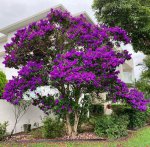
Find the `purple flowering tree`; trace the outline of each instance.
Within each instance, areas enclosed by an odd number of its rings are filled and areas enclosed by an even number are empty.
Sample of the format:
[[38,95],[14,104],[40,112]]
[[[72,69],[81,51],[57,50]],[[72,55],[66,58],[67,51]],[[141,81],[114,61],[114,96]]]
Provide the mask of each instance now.
[[[115,50],[115,48],[120,46],[121,43],[127,44],[131,42],[125,31],[118,27],[109,28],[105,26],[94,25],[90,23],[81,15],[78,17],[72,17],[69,13],[51,9],[51,10],[45,19],[33,23],[22,29],[18,30],[12,39],[11,43],[5,44],[5,50],[6,54],[4,63],[7,67],[19,69],[18,76],[9,81],[5,88],[3,95],[3,99],[5,99],[9,102],[16,105],[23,99],[23,94],[27,91],[35,91],[38,98],[32,100],[33,104],[39,106],[44,112],[49,113],[51,110],[55,113],[61,115],[66,125],[68,135],[76,135],[78,126],[82,111],[89,102],[87,99],[86,95],[95,92],[100,93],[107,92],[112,101],[115,102],[120,99],[125,102],[131,105],[132,107],[141,111],[145,111],[147,106],[148,100],[144,99],[143,93],[139,92],[135,89],[129,90],[126,84],[121,81],[118,77],[119,72],[115,69],[127,60],[131,60],[131,55],[125,50],[121,52]],[[41,86],[47,86],[58,91],[57,96],[49,93],[46,97],[39,94],[36,89]],[[74,122],[72,125],[69,118],[72,114],[74,117]]]

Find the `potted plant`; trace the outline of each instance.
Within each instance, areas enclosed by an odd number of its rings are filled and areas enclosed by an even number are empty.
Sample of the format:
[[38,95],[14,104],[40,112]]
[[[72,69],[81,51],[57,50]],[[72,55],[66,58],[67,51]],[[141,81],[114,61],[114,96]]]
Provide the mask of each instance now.
[[31,124],[29,123],[25,123],[27,124],[23,124],[24,133],[25,132],[27,133],[31,131]]

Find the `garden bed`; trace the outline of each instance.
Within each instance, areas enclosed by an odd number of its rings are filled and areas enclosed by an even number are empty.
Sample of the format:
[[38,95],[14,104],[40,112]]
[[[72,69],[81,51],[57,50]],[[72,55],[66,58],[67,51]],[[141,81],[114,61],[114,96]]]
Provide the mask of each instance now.
[[94,134],[96,133],[90,132],[84,132],[86,133],[81,133],[74,137],[65,136],[52,139],[35,138],[32,137],[32,135],[28,133],[29,134],[22,133],[11,136],[13,137],[11,138],[6,141],[13,142],[59,142],[74,141],[103,141],[107,139],[99,137],[96,135]]
[[[100,142],[98,141],[102,142],[109,141],[111,140],[107,138],[98,137],[89,126],[85,129],[85,125],[84,128],[84,132],[80,133],[76,136],[74,137],[70,137],[66,135],[62,136],[64,137],[59,137],[52,139],[47,139],[40,137],[34,137],[34,135],[32,135],[32,132],[36,130],[40,129],[41,128],[35,129],[34,129],[29,133],[22,132],[14,134],[11,138],[6,139],[4,142],[9,142],[9,143],[13,142],[20,143],[32,143],[49,142],[88,142],[86,141],[93,142]],[[118,141],[123,141],[127,140],[133,136],[133,134],[134,134],[140,130],[142,129],[136,129],[134,130],[128,130],[128,136],[122,137],[118,139],[115,140]],[[144,128],[148,127],[149,129],[150,127],[150,125],[148,124],[146,124]]]
[[[97,142],[102,141],[102,142],[106,141],[110,141],[110,140],[106,138],[98,137],[95,133],[91,132],[88,132],[80,133],[75,137],[73,137],[65,136],[52,139],[39,138],[35,138],[29,133],[25,133],[21,132],[23,133],[18,133],[13,135],[12,138],[9,139],[4,142],[8,142],[12,143],[10,142],[23,143],[32,143],[49,142],[55,142],[53,143],[62,142],[88,142],[86,141],[91,142]],[[124,141],[129,139],[132,135],[138,131],[137,129],[137,131],[133,130],[128,130],[128,136],[117,139],[115,140],[118,141]]]

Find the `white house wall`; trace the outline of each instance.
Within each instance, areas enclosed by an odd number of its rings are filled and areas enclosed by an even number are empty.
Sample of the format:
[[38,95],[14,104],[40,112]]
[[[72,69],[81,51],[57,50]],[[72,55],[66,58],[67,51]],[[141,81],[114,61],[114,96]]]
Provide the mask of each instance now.
[[[30,106],[26,113],[23,116],[18,123],[16,129],[15,128],[15,133],[23,131],[23,124],[30,123],[32,128],[38,127],[34,125],[36,124],[40,126],[42,125],[42,120],[46,115],[38,108],[34,106]],[[14,126],[15,122],[15,115],[14,111],[15,109],[13,105],[3,100],[0,100],[0,123],[2,123],[6,121],[8,121],[8,125],[7,130],[9,132],[11,132]]]

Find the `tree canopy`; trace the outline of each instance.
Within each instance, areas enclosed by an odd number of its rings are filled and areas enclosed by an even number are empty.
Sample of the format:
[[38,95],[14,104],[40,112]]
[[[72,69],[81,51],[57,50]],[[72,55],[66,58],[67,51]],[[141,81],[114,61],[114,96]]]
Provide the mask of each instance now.
[[[119,27],[109,27],[92,24],[87,21],[84,16],[80,15],[79,17],[72,17],[67,11],[63,12],[59,10],[54,10],[52,9],[45,19],[35,22],[20,30],[18,30],[12,39],[12,42],[5,45],[5,50],[6,54],[4,64],[8,67],[14,67],[19,69],[18,75],[8,82],[5,88],[5,92],[3,94],[3,98],[12,103],[17,105],[23,98],[23,94],[28,90],[35,91],[37,98],[33,100],[33,104],[40,106],[38,107],[48,114],[51,110],[56,114],[61,116],[65,120],[69,135],[77,132],[78,123],[83,109],[88,105],[89,100],[86,95],[94,92],[98,93],[107,92],[112,101],[115,102],[119,99],[129,104],[134,108],[144,112],[147,108],[147,104],[150,100],[145,100],[143,94],[135,89],[128,89],[127,85],[118,78],[119,71],[115,69],[127,60],[131,60],[131,55],[125,50],[121,52],[114,49],[114,48],[122,43],[127,44],[131,42],[126,32]],[[49,94],[45,96],[40,95],[40,93],[36,92],[36,88],[41,86],[47,86],[59,92],[56,94]],[[74,115],[74,124],[71,128],[70,118],[70,114]]]
[[103,23],[104,23],[109,26],[114,27],[114,26],[118,26],[122,28],[127,31],[132,40],[133,49],[137,52],[137,51],[141,51],[145,54],[150,54],[150,7],[150,0],[103,0],[94,0],[93,9],[95,10],[95,14],[98,21],[98,22]]

